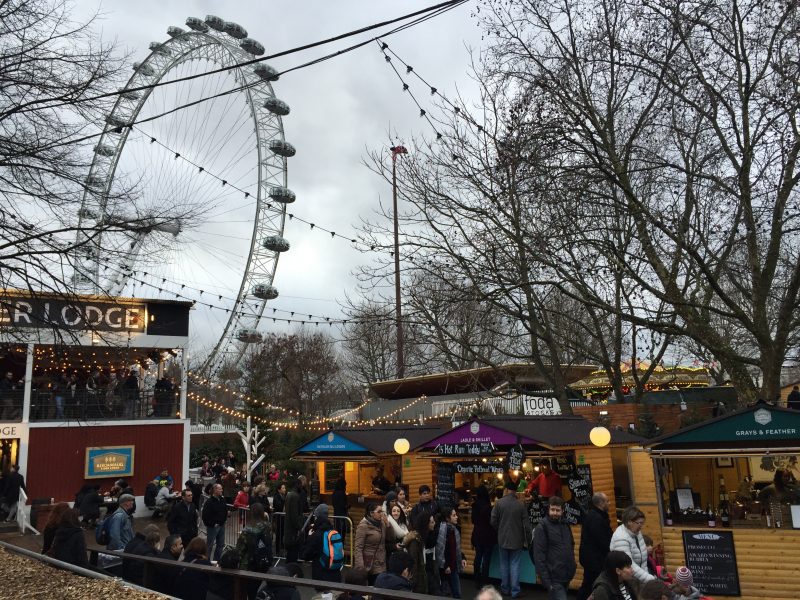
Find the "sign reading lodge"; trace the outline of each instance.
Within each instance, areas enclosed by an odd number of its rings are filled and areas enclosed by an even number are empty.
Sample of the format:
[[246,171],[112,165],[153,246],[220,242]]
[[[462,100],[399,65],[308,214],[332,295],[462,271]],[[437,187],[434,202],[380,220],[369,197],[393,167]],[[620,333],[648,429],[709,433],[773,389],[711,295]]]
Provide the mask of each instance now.
[[28,297],[24,299],[16,299],[4,298],[0,299],[0,326],[8,326],[16,328],[53,328],[73,330],[89,330],[111,332],[141,332],[145,331],[146,311],[146,304],[124,304],[109,302],[79,300],[73,301],[62,299]]

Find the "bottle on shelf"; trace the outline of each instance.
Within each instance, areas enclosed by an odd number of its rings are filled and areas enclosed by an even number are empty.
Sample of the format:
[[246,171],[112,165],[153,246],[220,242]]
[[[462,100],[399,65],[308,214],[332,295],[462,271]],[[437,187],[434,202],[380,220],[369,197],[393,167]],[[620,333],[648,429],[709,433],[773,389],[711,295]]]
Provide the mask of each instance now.
[[710,503],[709,503],[707,507],[707,511],[708,525],[710,527],[716,527],[716,516],[714,512]]
[[665,516],[665,525],[668,526],[672,526],[673,524],[673,517],[671,509],[668,504],[666,507]]
[[765,505],[762,510],[762,514],[765,518],[766,525],[767,529],[772,527],[772,516],[770,511],[766,505]]
[[724,477],[720,476],[719,481],[719,497],[720,503],[727,503],[729,500],[729,498],[726,487]]
[[721,522],[723,527],[730,527],[730,513],[728,509],[727,502],[720,511]]

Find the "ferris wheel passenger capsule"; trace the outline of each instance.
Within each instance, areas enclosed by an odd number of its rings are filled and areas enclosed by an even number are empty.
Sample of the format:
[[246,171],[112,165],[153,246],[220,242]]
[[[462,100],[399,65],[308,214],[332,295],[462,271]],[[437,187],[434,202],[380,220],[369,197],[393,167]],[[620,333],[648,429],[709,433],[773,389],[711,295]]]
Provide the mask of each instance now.
[[213,15],[207,15],[205,19],[205,23],[211,28],[217,31],[223,31],[225,27],[225,21],[221,18],[217,16]]
[[240,41],[240,47],[247,52],[254,55],[262,55],[265,53],[265,49],[263,45],[259,42],[251,38],[245,38]]
[[155,74],[155,70],[148,64],[139,62],[135,62],[133,65],[133,69],[146,76],[151,76]]
[[139,100],[140,96],[140,92],[130,91],[125,91],[122,89],[119,90],[121,98],[128,100],[135,101]]
[[269,196],[274,200],[281,203],[285,204],[289,204],[294,202],[296,198],[295,193],[291,190],[285,187],[279,186],[272,186],[269,190]]
[[257,343],[262,341],[262,334],[254,329],[242,329],[237,331],[236,336],[237,340],[241,342],[248,343]]
[[281,116],[285,116],[290,113],[290,109],[289,105],[285,102],[281,100],[274,97],[270,97],[264,102],[263,106],[272,113]]
[[85,180],[86,185],[91,188],[101,188],[105,185],[106,179],[103,177],[98,176],[90,175]]
[[288,142],[283,140],[277,139],[269,141],[269,147],[271,151],[280,156],[287,157],[291,157],[296,154],[296,150],[294,146]]
[[279,80],[279,73],[276,69],[265,63],[260,63],[255,66],[253,70],[255,74],[259,76],[262,80],[267,81],[273,82]]
[[263,240],[262,245],[265,249],[276,252],[285,252],[290,249],[290,245],[288,241],[281,236],[268,236]]
[[123,119],[119,117],[112,114],[107,116],[105,120],[107,124],[113,127],[119,127],[119,128],[127,126],[127,122]]
[[177,26],[170,26],[169,28],[168,26],[167,34],[171,37],[176,38],[184,34],[185,32],[186,31],[182,28]]
[[94,146],[94,153],[102,156],[109,157],[114,155],[115,151],[113,147],[106,145],[102,144],[98,144]]
[[195,31],[204,32],[202,33],[208,32],[209,26],[202,20],[196,17],[188,17],[185,23],[189,28]]
[[234,22],[226,21],[224,25],[224,32],[232,37],[240,40],[246,38],[248,34],[246,30],[240,25]]
[[159,42],[151,42],[148,47],[152,53],[157,54],[164,56],[171,56],[172,53],[165,47],[163,43]]
[[255,297],[264,300],[272,300],[278,297],[279,293],[277,288],[269,284],[257,284],[252,287],[251,294]]

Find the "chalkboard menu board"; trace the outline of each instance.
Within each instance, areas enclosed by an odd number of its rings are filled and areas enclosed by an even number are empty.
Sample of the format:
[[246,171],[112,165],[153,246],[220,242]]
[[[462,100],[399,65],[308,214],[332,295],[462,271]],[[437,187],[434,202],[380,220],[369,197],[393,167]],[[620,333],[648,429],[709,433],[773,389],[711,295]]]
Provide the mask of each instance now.
[[549,499],[544,499],[540,497],[535,497],[530,503],[528,507],[528,515],[530,523],[534,527],[543,519],[545,518],[549,511],[548,505]]
[[718,531],[714,532],[685,530],[683,534],[684,549],[687,567],[691,570],[694,580],[694,586],[706,594],[711,595],[740,596],[740,586],[733,539],[733,531]]
[[456,506],[455,484],[455,470],[453,464],[441,462],[437,464],[437,499],[440,506],[447,505],[454,507]]
[[582,465],[576,465],[572,474],[568,476],[567,481],[568,486],[571,492],[573,501],[585,510],[588,510],[593,492],[591,469],[587,463]]
[[512,471],[516,470],[520,470],[525,459],[525,454],[521,445],[514,445],[508,452],[506,458],[508,466],[507,468]]
[[574,453],[555,456],[552,467],[562,478],[569,478],[574,472],[576,467]]

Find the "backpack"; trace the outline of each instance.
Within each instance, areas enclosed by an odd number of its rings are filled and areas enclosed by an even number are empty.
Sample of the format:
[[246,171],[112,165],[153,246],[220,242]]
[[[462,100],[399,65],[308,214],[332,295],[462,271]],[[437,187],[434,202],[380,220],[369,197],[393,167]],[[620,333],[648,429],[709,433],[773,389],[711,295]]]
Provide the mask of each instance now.
[[271,529],[267,525],[259,535],[256,529],[248,527],[243,530],[237,544],[237,550],[240,556],[246,556],[248,560],[246,565],[240,565],[240,568],[265,573],[271,565],[270,563],[272,551]]
[[96,523],[95,530],[95,537],[96,543],[103,546],[107,546],[110,542],[110,530],[111,516],[109,516],[104,519]]
[[335,571],[339,571],[343,568],[344,560],[344,548],[342,536],[338,531],[332,529],[322,533],[322,548],[319,559],[323,567],[329,570]]

